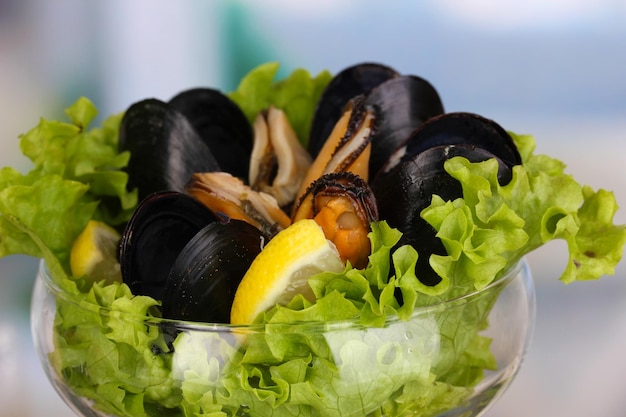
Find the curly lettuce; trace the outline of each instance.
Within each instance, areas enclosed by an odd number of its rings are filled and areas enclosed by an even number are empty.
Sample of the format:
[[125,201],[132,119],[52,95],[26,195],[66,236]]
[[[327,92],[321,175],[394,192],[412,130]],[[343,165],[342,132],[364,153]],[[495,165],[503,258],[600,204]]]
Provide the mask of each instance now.
[[565,283],[581,280],[597,279],[604,275],[613,274],[623,254],[626,237],[626,226],[612,223],[618,207],[614,194],[605,190],[594,191],[590,187],[581,185],[571,176],[565,173],[563,163],[547,156],[533,154],[534,140],[530,135],[519,136],[511,133],[523,157],[523,165],[513,167],[513,179],[503,187],[497,180],[497,162],[493,160],[473,164],[463,158],[453,158],[445,163],[445,170],[462,184],[463,197],[454,201],[446,201],[434,196],[431,205],[422,212],[422,217],[435,228],[448,254],[443,256],[437,255],[431,256],[431,265],[447,283],[455,276],[466,276],[479,290],[527,254],[553,239],[562,239],[568,244],[569,260],[560,278]]
[[[482,334],[498,292],[490,292],[458,308],[406,323],[416,308],[448,300],[484,287],[514,268],[523,256],[553,239],[566,240],[570,256],[561,281],[591,280],[612,272],[622,256],[626,239],[626,227],[612,223],[617,206],[612,193],[579,185],[558,160],[535,154],[533,137],[513,134],[524,163],[514,168],[512,181],[503,187],[497,181],[495,160],[474,164],[460,157],[446,161],[445,170],[462,184],[463,197],[449,202],[435,196],[421,215],[437,230],[448,254],[431,256],[430,263],[443,278],[439,284],[427,287],[415,275],[416,261],[422,255],[410,246],[395,247],[401,234],[382,221],[371,225],[372,251],[367,268],[320,274],[309,279],[317,299],[314,303],[298,295],[287,305],[274,307],[260,318],[267,332],[247,335],[245,339],[230,333],[175,333],[153,323],[160,313],[156,299],[134,295],[124,283],[94,283],[68,277],[68,257],[73,241],[91,218],[115,225],[124,224],[137,202],[136,194],[126,189],[127,176],[122,171],[130,155],[117,151],[117,131],[122,115],[106,118],[101,128],[88,129],[97,109],[82,97],[67,110],[70,123],[43,120],[20,139],[21,151],[33,161],[33,169],[25,175],[10,167],[0,169],[0,257],[18,253],[43,258],[50,273],[69,298],[58,298],[54,329],[55,349],[49,360],[72,391],[94,401],[96,408],[117,416],[223,416],[249,415],[274,417],[302,415],[436,416],[461,404],[488,370],[497,368],[487,337]],[[304,70],[297,70],[285,80],[273,81],[279,65],[271,62],[253,70],[229,96],[242,107],[249,119],[271,103],[285,110],[301,141],[305,142],[316,103],[331,75],[325,71],[314,77]],[[356,319],[361,329],[322,334],[311,331],[288,332],[304,322],[321,323]],[[135,322],[120,319],[125,316],[134,316]],[[401,323],[396,330],[389,318]]]
[[89,125],[97,113],[93,104],[85,98],[81,98],[65,111],[70,119],[69,123],[41,119],[39,125],[20,137],[20,149],[33,163],[32,169],[24,175],[12,167],[5,167],[0,170],[0,257],[15,254],[24,254],[45,259],[51,263],[57,263],[66,274],[69,270],[69,255],[73,241],[84,228],[90,219],[99,219],[116,226],[128,219],[137,202],[136,193],[126,191],[127,175],[120,170],[128,163],[129,153],[119,153],[117,145],[118,129],[122,115],[114,115],[104,121],[102,127],[89,130]]
[[238,104],[251,123],[260,111],[266,109],[270,106],[274,106],[284,111],[288,118],[300,142],[305,146],[308,140],[309,132],[315,108],[324,89],[332,77],[331,73],[327,71],[322,71],[313,78],[306,69],[296,69],[285,79],[276,81],[275,77],[279,68],[279,63],[271,62],[259,66],[250,71],[241,81],[236,90],[228,94],[231,99]]

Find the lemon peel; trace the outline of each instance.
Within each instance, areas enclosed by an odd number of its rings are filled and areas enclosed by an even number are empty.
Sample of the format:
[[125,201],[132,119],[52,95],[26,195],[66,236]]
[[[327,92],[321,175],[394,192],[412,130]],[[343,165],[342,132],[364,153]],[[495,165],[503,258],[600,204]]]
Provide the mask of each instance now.
[[313,301],[314,296],[307,279],[316,274],[324,271],[341,272],[345,266],[332,242],[327,240],[321,227],[313,219],[304,219],[294,223],[274,236],[255,259],[239,285],[235,295],[231,311],[231,324],[251,324],[262,313],[277,304],[286,304],[296,295],[300,294]]

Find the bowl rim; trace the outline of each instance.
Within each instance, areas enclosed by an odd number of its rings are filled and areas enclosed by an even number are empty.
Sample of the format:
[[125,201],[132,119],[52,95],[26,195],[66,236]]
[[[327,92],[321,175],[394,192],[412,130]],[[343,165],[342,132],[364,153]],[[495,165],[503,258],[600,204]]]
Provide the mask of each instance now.
[[[141,322],[146,325],[169,325],[181,330],[188,330],[222,332],[231,332],[261,333],[270,328],[272,332],[283,331],[304,331],[308,332],[347,329],[358,329],[372,327],[361,324],[358,318],[352,319],[323,322],[304,321],[295,323],[264,323],[242,324],[199,322],[128,313],[124,316],[124,320]],[[437,312],[467,304],[489,292],[496,291],[507,286],[522,273],[528,284],[533,285],[529,264],[524,256],[505,273],[495,279],[484,287],[461,296],[415,308],[409,320],[402,319],[396,315],[387,317],[384,323],[384,327],[397,323],[403,323]],[[41,282],[47,292],[53,295],[54,299],[60,298],[88,311],[108,316],[112,309],[89,302],[65,290],[53,279],[44,259],[40,259],[35,282]],[[120,311],[114,311],[115,315],[120,316]]]

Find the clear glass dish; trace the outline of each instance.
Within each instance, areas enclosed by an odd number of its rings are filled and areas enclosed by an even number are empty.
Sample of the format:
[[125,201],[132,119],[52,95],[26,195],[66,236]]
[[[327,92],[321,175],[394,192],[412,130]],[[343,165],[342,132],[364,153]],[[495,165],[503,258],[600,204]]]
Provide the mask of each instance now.
[[[373,416],[479,416],[500,396],[513,379],[521,364],[532,335],[535,316],[535,295],[530,269],[524,259],[505,276],[481,290],[457,299],[418,309],[409,320],[389,319],[383,327],[365,328],[356,322],[306,323],[294,325],[239,326],[174,321],[114,312],[69,293],[54,283],[42,261],[37,277],[32,302],[32,331],[36,349],[49,379],[69,407],[80,416]],[[74,325],[69,328],[59,311],[72,314]],[[129,344],[120,341],[120,331],[136,342]],[[102,325],[92,325],[94,316]],[[110,340],[105,346],[99,341]]]

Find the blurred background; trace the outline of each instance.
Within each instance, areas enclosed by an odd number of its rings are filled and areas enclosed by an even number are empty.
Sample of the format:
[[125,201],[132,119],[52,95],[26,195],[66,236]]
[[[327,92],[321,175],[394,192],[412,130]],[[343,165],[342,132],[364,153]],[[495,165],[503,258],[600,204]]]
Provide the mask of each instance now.
[[[280,61],[283,75],[300,66],[316,73],[326,68],[333,72],[362,61],[377,61],[425,78],[436,86],[448,111],[467,110],[495,119],[507,129],[536,136],[538,152],[560,157],[580,183],[614,190],[621,208],[616,221],[626,224],[626,3],[621,0],[526,0],[518,3],[493,0],[457,0],[380,2],[357,0],[176,1],[152,0],[91,2],[75,0],[0,0],[0,166],[11,165],[27,171],[29,164],[19,153],[18,136],[36,125],[40,117],[66,120],[62,112],[80,96],[88,96],[105,115],[123,110],[134,102],[151,96],[167,100],[180,90],[201,85],[233,90],[242,75],[264,61]],[[626,413],[626,358],[626,265],[621,264],[613,277],[604,277],[599,281],[565,285],[557,280],[565,261],[564,247],[554,243],[529,257],[537,286],[537,321],[534,340],[518,378],[486,416],[493,417],[541,416],[596,417],[623,417]],[[12,257],[0,260],[0,411],[1,416],[71,416],[46,380],[32,346],[29,325],[29,299],[37,264],[32,258]]]

